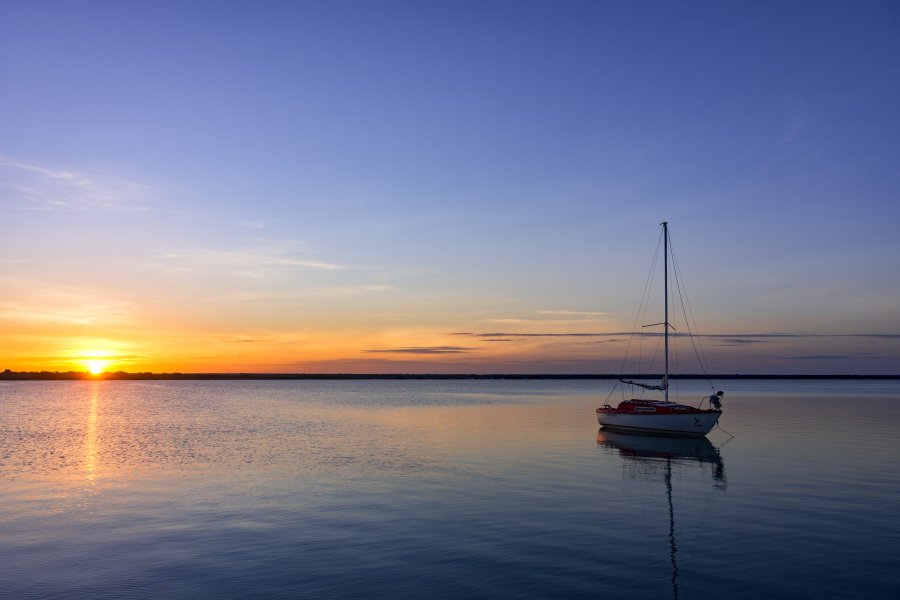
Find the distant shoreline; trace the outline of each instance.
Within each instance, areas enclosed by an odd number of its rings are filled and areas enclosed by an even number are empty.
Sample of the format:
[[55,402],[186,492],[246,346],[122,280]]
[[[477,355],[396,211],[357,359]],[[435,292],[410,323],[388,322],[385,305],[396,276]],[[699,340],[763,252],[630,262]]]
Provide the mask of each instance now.
[[[7,370],[0,373],[0,381],[115,380],[119,381],[138,380],[601,380],[625,378],[660,379],[662,374],[480,374],[418,374],[292,373],[154,373],[105,372],[96,375],[86,372],[52,372],[48,371],[30,372],[19,372]],[[856,375],[829,374],[825,375],[807,374],[683,374],[669,376],[674,380],[764,380],[900,380],[900,374]]]

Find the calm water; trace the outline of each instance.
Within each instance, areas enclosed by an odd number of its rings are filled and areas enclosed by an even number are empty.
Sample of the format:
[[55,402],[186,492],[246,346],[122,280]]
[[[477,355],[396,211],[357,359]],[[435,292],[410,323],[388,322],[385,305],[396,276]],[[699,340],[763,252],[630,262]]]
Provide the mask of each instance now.
[[[362,595],[389,598],[900,598],[900,382],[726,382],[725,412],[720,428],[699,442],[599,433],[593,410],[606,399],[610,384],[602,381],[258,381],[250,382],[0,382],[0,596],[7,598],[336,598]],[[696,400],[710,389],[683,383],[683,400]]]

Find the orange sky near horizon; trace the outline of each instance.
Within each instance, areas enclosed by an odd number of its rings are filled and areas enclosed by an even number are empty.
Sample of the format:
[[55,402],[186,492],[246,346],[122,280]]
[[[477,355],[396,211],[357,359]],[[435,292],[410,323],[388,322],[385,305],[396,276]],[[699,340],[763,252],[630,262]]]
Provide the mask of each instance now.
[[[302,373],[568,373],[578,374],[662,371],[661,336],[608,335],[596,321],[580,324],[570,321],[558,326],[569,334],[536,335],[527,331],[531,326],[507,324],[505,332],[484,333],[457,331],[434,332],[433,328],[272,332],[211,333],[202,330],[178,332],[155,331],[136,327],[101,328],[85,325],[83,335],[77,335],[77,327],[67,329],[66,335],[14,326],[0,335],[6,349],[17,348],[19,356],[3,355],[0,367],[18,371],[100,371],[205,373],[209,372]],[[888,356],[897,351],[897,340],[890,335],[882,339],[860,339],[855,336],[787,336],[756,334],[729,336],[718,334],[699,338],[711,373],[829,373],[833,370],[797,369],[809,348],[848,353],[857,347]],[[671,338],[673,372],[701,373],[688,338]],[[796,356],[799,360],[787,361],[779,368],[771,356]],[[847,374],[863,372],[858,363],[849,362]]]
[[[464,339],[450,332],[437,333],[425,327],[371,331],[338,330],[326,331],[209,333],[202,331],[192,332],[136,331],[91,329],[90,335],[37,335],[33,332],[2,333],[6,348],[15,347],[20,356],[3,356],[3,367],[18,371],[48,370],[53,371],[83,371],[102,363],[102,371],[155,372],[359,372],[364,373],[401,372],[496,372],[495,364],[507,364],[509,369],[520,362],[527,372],[534,370],[535,354],[548,344],[542,340],[521,340],[517,342],[483,342]],[[556,360],[576,358],[592,360],[601,355],[594,349],[588,349],[574,343],[558,343],[551,354]]]

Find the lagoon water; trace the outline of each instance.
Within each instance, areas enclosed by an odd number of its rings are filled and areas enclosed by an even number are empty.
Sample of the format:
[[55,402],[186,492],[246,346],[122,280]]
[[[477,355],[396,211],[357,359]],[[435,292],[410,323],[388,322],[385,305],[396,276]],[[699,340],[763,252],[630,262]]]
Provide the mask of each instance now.
[[[593,410],[608,398],[611,382],[591,380],[407,381],[0,382],[0,595],[4,598],[455,598],[900,598],[900,381],[725,381],[725,413],[718,428],[702,441],[600,433]],[[681,399],[694,402],[710,389],[699,382],[681,382]]]

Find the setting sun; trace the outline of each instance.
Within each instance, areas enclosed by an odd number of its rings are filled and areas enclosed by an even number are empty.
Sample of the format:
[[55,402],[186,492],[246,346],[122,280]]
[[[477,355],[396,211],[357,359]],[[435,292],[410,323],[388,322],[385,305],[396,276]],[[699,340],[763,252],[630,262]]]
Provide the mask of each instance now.
[[110,364],[110,360],[98,359],[91,359],[83,361],[88,370],[92,375],[96,375],[101,373],[106,370],[107,366]]
[[98,375],[103,372],[108,370],[113,363],[114,356],[112,351],[108,350],[102,350],[92,349],[80,352],[81,355],[78,360],[87,370],[91,375]]

